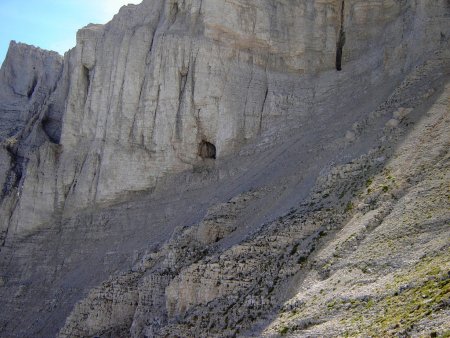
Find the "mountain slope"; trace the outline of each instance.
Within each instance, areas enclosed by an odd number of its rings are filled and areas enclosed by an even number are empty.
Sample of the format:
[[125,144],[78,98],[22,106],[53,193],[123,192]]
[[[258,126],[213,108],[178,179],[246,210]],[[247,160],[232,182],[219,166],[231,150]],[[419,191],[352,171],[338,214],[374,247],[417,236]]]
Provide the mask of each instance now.
[[[374,335],[445,332],[448,313],[445,272],[448,267],[448,159],[449,1],[337,0],[284,1],[144,0],[142,4],[123,7],[109,24],[85,26],[77,35],[77,46],[61,58],[51,52],[13,43],[0,75],[1,97],[0,182],[3,186],[0,204],[0,333],[7,337],[166,336],[357,335],[359,331]],[[412,299],[421,308],[394,312]],[[383,323],[381,308],[389,312]]]
[[[448,160],[450,118],[448,72],[442,73],[448,63],[448,58],[437,58],[416,70],[380,108],[360,124],[360,138],[366,140],[375,130],[379,138],[367,148],[368,152],[344,165],[337,165],[320,175],[310,196],[277,221],[268,223],[253,234],[238,228],[239,222],[252,205],[259,205],[267,194],[276,205],[276,189],[268,185],[237,196],[227,203],[214,206],[200,224],[179,231],[166,246],[144,257],[134,267],[132,272],[111,279],[92,291],[74,310],[60,334],[61,337],[102,335],[137,336],[231,336],[291,334],[295,336],[379,335],[444,333],[448,328],[448,310],[449,226],[450,216],[448,206],[449,191]],[[382,119],[384,128],[374,129]]]

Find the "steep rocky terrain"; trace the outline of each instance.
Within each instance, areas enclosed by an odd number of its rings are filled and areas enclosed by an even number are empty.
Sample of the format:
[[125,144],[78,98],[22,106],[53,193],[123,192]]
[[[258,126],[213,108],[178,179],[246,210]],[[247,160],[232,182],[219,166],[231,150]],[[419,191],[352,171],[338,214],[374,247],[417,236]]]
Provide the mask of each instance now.
[[[363,129],[357,139],[368,137],[366,128],[373,127],[379,117],[387,115],[388,119],[372,149],[345,164],[334,166],[318,178],[310,196],[284,216],[267,224],[228,249],[227,234],[238,231],[236,218],[245,207],[261,200],[276,187],[267,186],[241,194],[224,203],[213,206],[198,225],[180,229],[164,247],[141,258],[129,272],[110,279],[94,290],[77,306],[60,333],[61,337],[104,335],[122,336],[131,331],[132,336],[215,336],[292,334],[296,336],[311,336],[425,334],[449,332],[449,304],[450,222],[449,198],[450,88],[448,84],[437,93],[429,89],[430,76],[416,73],[427,72],[448,79],[449,74],[439,74],[441,67],[449,64],[441,59],[430,61],[403,84],[393,96],[367,119],[358,125]],[[409,130],[403,143],[397,143]],[[410,108],[400,107],[406,102]]]
[[63,56],[13,42],[0,73],[0,182],[3,186],[0,209],[1,250],[0,255],[0,333],[6,337],[278,336],[327,336],[444,335],[449,333],[449,150],[450,5],[448,1],[340,0],[277,1],[145,0],[142,4],[123,7],[109,24],[87,26],[77,33],[77,46]]

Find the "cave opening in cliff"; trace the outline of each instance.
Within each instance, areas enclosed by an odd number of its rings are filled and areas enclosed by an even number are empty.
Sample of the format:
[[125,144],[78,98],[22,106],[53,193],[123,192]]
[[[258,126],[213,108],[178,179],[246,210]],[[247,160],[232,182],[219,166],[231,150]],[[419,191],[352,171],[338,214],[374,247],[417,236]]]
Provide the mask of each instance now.
[[86,90],[86,97],[90,87],[90,71],[87,67],[83,65],[82,68],[82,74]]
[[207,141],[203,140],[199,145],[199,156],[204,159],[216,159],[216,149],[215,145]]
[[344,18],[345,12],[345,1],[343,0],[341,6],[341,7],[340,28],[337,42],[336,51],[336,70],[341,72],[342,68],[342,60],[343,48],[345,44],[345,39],[346,39],[345,35],[344,24],[345,16]]
[[42,120],[42,129],[47,136],[50,142],[54,144],[59,144],[60,138],[60,122],[50,118],[47,117]]
[[31,85],[27,92],[27,96],[29,100],[30,99],[34,93],[37,86],[38,81],[37,77],[34,77]]

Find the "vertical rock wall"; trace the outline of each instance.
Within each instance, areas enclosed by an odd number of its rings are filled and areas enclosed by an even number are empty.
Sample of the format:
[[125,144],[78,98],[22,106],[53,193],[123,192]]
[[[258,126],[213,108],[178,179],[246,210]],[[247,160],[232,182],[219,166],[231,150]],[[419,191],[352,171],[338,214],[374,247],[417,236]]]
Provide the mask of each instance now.
[[[63,66],[63,59],[57,53],[45,51],[35,47],[26,45],[12,41],[6,58],[0,71],[0,206],[0,242],[2,246],[12,224],[17,224],[15,220],[19,217],[17,207],[20,200],[26,207],[19,211],[23,217],[25,227],[30,227],[37,223],[41,224],[43,219],[41,213],[48,215],[53,213],[54,190],[52,185],[48,186],[47,182],[54,182],[56,162],[54,156],[45,161],[47,154],[46,149],[57,149],[61,131],[61,122],[64,111],[64,104],[65,96],[62,92],[64,88],[61,78]],[[49,179],[46,183],[36,184],[35,175],[45,176]]]
[[[234,331],[236,324],[221,315],[210,317],[211,309],[196,311],[205,305],[221,310],[209,301],[218,295],[233,302],[227,284],[216,285],[219,278],[240,274],[243,266],[252,280],[256,268],[265,268],[256,259],[253,265],[235,259],[248,250],[254,258],[277,252],[282,256],[290,245],[278,240],[279,223],[274,223],[274,247],[254,253],[254,243],[232,252],[228,271],[214,261],[198,274],[188,266],[206,254],[204,246],[237,244],[265,221],[276,218],[303,201],[321,168],[332,161],[350,158],[340,152],[344,145],[361,152],[378,138],[376,127],[363,135],[357,121],[378,119],[382,130],[385,124],[377,109],[383,101],[398,108],[398,97],[390,95],[410,70],[439,51],[448,51],[448,0],[395,1],[391,0],[309,0],[305,1],[271,0],[202,0],[183,1],[145,0],[141,5],[124,7],[108,25],[89,25],[78,32],[77,46],[66,54],[63,60],[55,54],[14,43],[0,73],[1,118],[0,179],[2,190],[0,209],[0,291],[5,304],[0,312],[0,331],[8,336],[54,335],[62,326],[73,306],[102,280],[125,269],[151,245],[166,241],[175,226],[186,225],[188,237],[164,247],[163,256],[153,255],[128,277],[96,289],[74,310],[61,334],[69,336],[96,334],[153,335],[177,316],[192,316],[191,324],[208,325],[217,318]],[[272,186],[260,198],[243,195],[200,224],[196,236],[189,235],[208,207],[245,191]],[[251,307],[258,317],[259,299],[251,294],[232,310],[237,315]],[[272,277],[279,278],[278,259],[273,256],[266,261],[273,266],[264,291],[272,295]],[[405,83],[402,88],[428,98],[434,91],[425,85]],[[288,242],[308,241],[308,233],[286,232]],[[178,176],[166,185],[160,182],[174,173],[193,169],[195,173]],[[192,279],[209,275],[208,290],[204,291],[205,282]],[[206,326],[180,331],[180,337]],[[401,102],[406,108],[414,103],[405,98]],[[446,72],[433,71],[430,80]],[[179,292],[187,284],[193,291]],[[107,203],[126,202],[104,208]],[[140,198],[130,198],[141,190]],[[311,230],[320,233],[312,223]],[[148,193],[156,186],[155,194]]]
[[[265,135],[282,134],[284,130],[299,126],[313,119],[319,121],[339,108],[360,105],[359,112],[372,104],[367,98],[368,91],[381,88],[387,94],[411,67],[426,58],[424,51],[432,53],[447,36],[441,30],[448,4],[444,1],[338,0],[293,2],[281,0],[249,1],[190,0],[176,1],[146,0],[142,4],[123,7],[110,23],[104,25],[90,25],[78,31],[77,46],[66,54],[63,75],[53,100],[59,102],[66,95],[58,152],[39,150],[30,156],[30,173],[23,183],[27,196],[23,197],[14,213],[14,227],[20,231],[50,221],[55,212],[67,214],[98,203],[107,203],[126,198],[129,193],[153,188],[160,177],[190,169],[202,160],[199,147],[206,141],[216,147],[216,156],[219,161],[235,153],[245,144]],[[43,217],[35,217],[27,223],[36,194],[32,193],[39,185],[47,187],[45,204],[38,207]],[[336,70],[337,53],[341,47],[341,70]],[[33,175],[33,169],[42,174]]]

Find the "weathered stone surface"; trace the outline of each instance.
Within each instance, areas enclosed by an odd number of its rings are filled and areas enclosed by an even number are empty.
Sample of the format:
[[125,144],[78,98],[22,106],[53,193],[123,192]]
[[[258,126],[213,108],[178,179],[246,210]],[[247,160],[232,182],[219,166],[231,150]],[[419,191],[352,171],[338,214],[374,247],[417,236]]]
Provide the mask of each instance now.
[[[229,221],[231,225],[238,223],[236,215],[248,205],[259,201],[272,190],[267,188],[237,196],[229,201],[212,207],[200,224],[177,231],[167,246],[145,257],[133,268],[141,274],[138,288],[129,285],[140,295],[130,330],[132,336],[225,336],[242,335],[273,336],[286,331],[298,336],[321,335],[342,335],[347,331],[386,334],[378,324],[357,323],[358,311],[364,311],[368,323],[383,315],[385,308],[375,306],[375,301],[389,299],[391,292],[386,282],[403,275],[417,283],[424,283],[424,277],[414,276],[415,271],[440,268],[439,278],[446,283],[448,234],[445,181],[448,175],[449,114],[448,103],[450,92],[449,85],[428,111],[427,115],[395,151],[388,147],[401,139],[407,125],[399,125],[396,131],[387,130],[382,145],[344,165],[334,167],[319,177],[310,197],[294,210],[229,248],[215,245],[215,235],[206,240],[204,234],[221,227]],[[394,328],[397,333],[406,328],[419,335],[433,331],[446,332],[448,315],[444,310],[437,310],[420,318],[420,326],[409,327],[409,322]],[[423,95],[417,92],[413,98],[406,89],[395,95],[396,100],[413,103],[415,115],[423,104]],[[111,293],[109,283],[92,293],[76,307],[73,316],[79,316],[81,309],[89,309],[94,295]],[[84,326],[85,322],[69,318],[61,336],[69,336]],[[378,121],[368,117],[361,137],[366,137]],[[406,80],[410,87],[418,88],[429,80],[417,83]],[[386,115],[394,109],[387,104],[380,108]],[[266,320],[275,313],[280,313],[272,323]],[[391,160],[385,166],[383,156],[388,156]],[[95,306],[87,315],[91,316],[99,308]],[[113,303],[122,301],[120,297],[115,297]],[[130,317],[122,325],[129,325]],[[423,259],[428,253],[433,258]],[[401,242],[394,248],[397,238]]]
[[399,123],[400,122],[396,119],[391,119],[386,123],[386,127],[389,128],[394,128],[398,127]]
[[[37,176],[48,176],[47,182],[55,182],[56,164],[55,157],[49,159],[47,150],[58,146],[50,145],[59,141],[65,95],[54,95],[57,85],[60,81],[63,65],[62,57],[56,53],[12,41],[6,58],[0,71],[0,186],[2,190],[0,201],[0,230],[3,238],[6,233],[10,235],[31,229],[49,219],[54,212],[53,203],[55,196],[54,185],[43,184],[36,181]],[[61,85],[56,93],[60,93],[65,87]]]
[[34,47],[12,41],[9,48],[8,53],[0,71],[0,140],[13,136],[24,127],[31,117],[39,111],[50,93],[54,90],[62,69],[62,58],[55,52],[50,52]]
[[[61,333],[62,337],[70,336],[86,327],[86,321],[79,320],[79,315],[92,316],[104,307],[97,305],[99,295],[111,294],[115,282],[133,278],[133,282],[127,285],[140,295],[134,313],[112,327],[133,323],[130,330],[132,336],[226,336],[251,334],[261,336],[273,336],[283,332],[284,328],[294,335],[342,335],[345,331],[387,334],[376,324],[359,323],[355,321],[360,311],[364,311],[366,321],[371,323],[385,312],[395,311],[391,304],[377,312],[369,310],[379,301],[392,297],[392,290],[385,284],[401,277],[416,283],[438,280],[448,283],[447,269],[449,265],[446,238],[449,230],[446,224],[450,215],[445,207],[446,191],[443,185],[448,175],[448,110],[449,88],[447,84],[445,92],[429,111],[430,116],[415,128],[405,144],[391,154],[391,160],[387,167],[380,166],[379,156],[390,151],[375,149],[348,164],[333,168],[330,173],[319,178],[312,197],[296,210],[272,222],[252,236],[229,249],[217,252],[217,248],[206,246],[207,252],[202,253],[192,236],[205,226],[205,221],[182,232],[171,241],[170,245],[147,257],[134,268],[140,273],[139,282],[135,280],[136,272],[130,272],[126,278],[118,277],[96,289],[76,307]],[[422,326],[412,328],[417,335],[434,331],[445,332],[448,316],[444,308],[419,318]],[[244,194],[211,209],[205,220],[212,225],[211,216],[225,213],[233,218],[234,212],[228,209],[238,201],[242,205],[258,196]],[[90,334],[107,324],[109,315],[102,314],[95,328],[89,324]],[[338,203],[340,189],[351,194],[358,191],[359,195]],[[418,275],[431,269],[442,271],[438,277]],[[118,296],[111,301],[118,307],[129,305]],[[367,210],[353,210],[348,205],[367,204]],[[412,156],[414,161],[405,172],[404,165]],[[399,332],[409,326],[400,324],[394,331]],[[429,134],[429,128],[437,123],[440,127]],[[267,321],[274,312],[279,314],[273,322]],[[192,261],[189,253],[197,252],[197,259]],[[389,137],[397,138],[401,134],[394,135],[389,131]],[[430,149],[437,150],[430,156]]]
[[[405,3],[393,1],[309,1],[302,3],[262,1],[175,1],[147,0],[141,4],[127,6],[107,25],[90,25],[77,32],[77,47],[67,54],[62,79],[52,99],[59,107],[49,112],[63,117],[58,162],[37,184],[53,187],[54,202],[41,207],[43,217],[26,215],[29,205],[19,208],[16,224],[23,223],[20,219],[33,217],[35,226],[46,223],[49,215],[61,210],[68,214],[97,203],[111,202],[126,198],[130,193],[153,188],[159,179],[169,174],[191,169],[202,161],[198,145],[205,141],[213,145],[218,159],[230,156],[251,140],[302,125],[312,118],[318,121],[326,116],[332,107],[336,109],[353,104],[354,98],[363,98],[368,90],[381,90],[380,95],[386,95],[392,86],[385,86],[386,81],[394,84],[410,68],[442,44],[443,14],[447,8],[445,1],[417,3]],[[335,72],[336,43],[342,26],[346,36],[342,54],[342,72]],[[41,120],[47,126],[49,138],[58,141],[60,121],[49,114]],[[33,84],[34,72],[29,72],[11,85],[21,96]],[[14,67],[7,60],[3,75],[9,77]],[[63,114],[60,107],[68,96]],[[49,169],[45,160],[41,172]],[[19,230],[30,226],[13,226]]]
[[0,146],[0,187],[2,187],[3,188],[6,182],[7,176],[9,172],[11,165],[11,159],[6,147],[2,146],[1,148]]
[[[0,297],[5,300],[0,319],[4,336],[53,336],[128,335],[226,336],[254,327],[257,321],[274,313],[286,297],[293,274],[303,273],[304,264],[326,232],[347,225],[345,216],[354,209],[364,213],[375,205],[381,211],[347,224],[357,231],[379,225],[373,219],[393,209],[391,198],[401,198],[405,190],[379,187],[360,200],[351,201],[357,183],[364,186],[368,168],[375,173],[394,155],[392,149],[443,89],[448,67],[449,6],[446,0],[403,1],[385,0],[232,1],[210,0],[144,0],[142,4],[125,6],[107,25],[90,25],[78,31],[76,47],[61,57],[13,42],[0,74],[1,147],[0,182],[5,187],[0,204],[1,254]],[[358,246],[358,238],[347,242],[338,252],[346,253]],[[444,150],[436,148],[428,156],[440,161]],[[323,280],[333,269],[323,268],[316,272]],[[397,122],[396,128],[384,128],[392,116]],[[340,165],[363,154],[368,155],[347,165]],[[118,275],[132,266],[132,272]],[[312,324],[324,319],[311,318]]]

